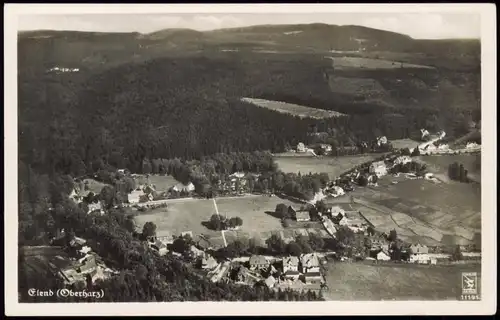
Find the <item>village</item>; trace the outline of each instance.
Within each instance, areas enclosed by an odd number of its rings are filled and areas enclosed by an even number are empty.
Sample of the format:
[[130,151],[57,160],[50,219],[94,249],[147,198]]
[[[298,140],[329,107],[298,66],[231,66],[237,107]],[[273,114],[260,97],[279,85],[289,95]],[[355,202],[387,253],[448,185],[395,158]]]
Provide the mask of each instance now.
[[[261,284],[273,289],[318,290],[328,287],[324,273],[327,262],[347,263],[357,261],[368,263],[404,263],[434,265],[447,264],[455,260],[480,261],[480,252],[473,252],[466,246],[460,246],[457,258],[454,253],[436,246],[400,241],[390,230],[378,231],[361,210],[348,209],[328,199],[349,199],[349,193],[361,187],[377,187],[379,179],[389,176],[410,180],[424,179],[434,183],[441,181],[425,170],[425,166],[413,158],[416,148],[420,155],[435,149],[456,152],[444,147],[434,147],[445,135],[444,131],[428,138],[427,130],[422,130],[422,137],[428,140],[404,155],[400,150],[385,153],[376,159],[351,168],[332,180],[309,201],[298,199],[295,205],[283,205],[285,213],[274,212],[296,223],[307,223],[313,221],[320,223],[325,240],[333,241],[342,248],[341,252],[323,249],[292,254],[286,250],[275,254],[241,252],[235,257],[228,257],[220,254],[228,247],[224,229],[220,232],[224,240],[222,245],[215,246],[203,235],[187,230],[176,236],[149,235],[146,240],[150,248],[161,256],[170,255],[190,261],[194,267],[202,272],[214,282],[227,281],[248,285]],[[140,211],[166,207],[174,201],[186,201],[197,198],[194,183],[178,183],[166,190],[160,190],[141,175],[131,174],[124,168],[117,172],[130,177],[136,181],[135,187],[121,206]],[[90,253],[90,248],[84,245],[85,240],[80,240],[78,252],[83,252],[78,266],[65,267],[59,272],[67,283],[88,280],[87,273],[93,278],[112,271],[104,266],[97,267],[95,256]],[[218,197],[248,197],[248,180],[258,179],[259,175],[250,173],[236,172],[227,176],[226,180],[217,182]],[[73,190],[69,198],[79,205],[86,204],[89,213],[106,214],[104,206],[99,198],[85,187]],[[316,154],[315,150],[299,143],[294,152]],[[468,152],[478,152],[478,145],[470,143],[464,149]],[[331,146],[320,143],[321,154],[329,154]],[[216,197],[212,197],[216,212],[222,222],[228,220],[217,211]],[[376,143],[380,146],[388,143],[387,137],[378,137]],[[239,226],[230,226],[225,231],[238,230]],[[345,238],[360,239],[345,243]],[[176,241],[183,241],[182,250]],[[283,196],[271,192],[268,196]]]

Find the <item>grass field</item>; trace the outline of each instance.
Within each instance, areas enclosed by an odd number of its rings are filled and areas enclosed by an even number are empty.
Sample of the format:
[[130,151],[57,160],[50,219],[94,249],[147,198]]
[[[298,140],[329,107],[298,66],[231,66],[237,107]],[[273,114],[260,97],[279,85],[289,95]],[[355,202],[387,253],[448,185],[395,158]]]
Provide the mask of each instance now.
[[172,176],[167,175],[161,176],[163,175],[149,175],[149,182],[156,187],[156,190],[161,192],[162,191],[166,191],[170,189],[172,187],[179,183],[179,182],[172,177]]
[[333,67],[341,69],[348,68],[378,69],[397,69],[404,68],[435,69],[432,67],[421,65],[404,63],[400,62],[387,60],[375,59],[356,57],[326,57],[333,60]]
[[480,185],[475,183],[467,184],[453,182],[437,184],[424,180],[409,180],[401,181],[396,185],[390,184],[390,176],[379,180],[379,187],[358,188],[351,194],[355,197],[367,202],[367,204],[359,203],[354,206],[358,209],[381,231],[387,231],[394,229],[404,238],[411,240],[418,240],[429,245],[440,243],[450,245],[476,243],[481,231],[481,196]]
[[433,172],[437,172],[442,175],[447,176],[448,168],[451,163],[456,162],[463,164],[468,171],[468,175],[474,178],[474,180],[480,182],[481,180],[481,173],[480,169],[476,164],[476,162],[480,156],[480,154],[459,154],[457,155],[444,155],[424,156],[420,156],[419,159],[427,164],[429,171]]
[[378,81],[374,79],[362,78],[356,78],[346,77],[334,76],[329,78],[329,85],[331,92],[338,93],[354,95],[362,95],[366,96],[375,95],[386,95],[388,94]]
[[344,114],[334,111],[313,108],[284,102],[267,100],[263,99],[247,98],[240,99],[245,102],[250,103],[259,107],[266,108],[277,112],[284,113],[303,118],[309,118],[320,119],[344,116]]
[[[274,234],[280,235],[286,242],[293,240],[297,235],[301,234],[306,236],[311,233],[319,234],[323,237],[330,237],[319,223],[309,222],[298,222],[285,229],[278,218],[271,214],[279,203],[283,203],[287,205],[298,205],[293,202],[276,197],[258,196],[248,196],[239,198],[217,198],[216,201],[219,213],[229,217],[238,216],[244,221],[239,230],[231,231],[225,231],[225,238],[229,244],[237,239],[247,239],[254,238],[260,241],[260,245],[265,245],[264,241]],[[223,245],[222,232],[210,230],[201,223],[207,221],[216,211],[212,200],[196,199],[169,203],[167,208],[159,208],[146,213],[136,215],[135,219],[138,230],[142,230],[143,225],[150,220],[157,225],[157,235],[162,236],[176,236],[185,231],[192,231],[194,235],[203,235],[208,238],[212,244]]]
[[368,155],[333,157],[275,157],[275,160],[281,170],[286,172],[306,174],[310,173],[328,173],[330,178],[336,177],[355,166],[374,159],[381,155],[377,154],[370,154]]
[[395,149],[398,149],[409,148],[409,149],[417,147],[420,143],[420,142],[410,139],[399,139],[397,140],[391,140],[390,142]]
[[365,263],[337,263],[328,265],[328,271],[326,275],[326,280],[330,289],[323,294],[326,300],[410,300],[457,300],[461,292],[461,272],[478,272],[479,294],[480,292],[480,265],[425,266],[421,265],[380,265]]

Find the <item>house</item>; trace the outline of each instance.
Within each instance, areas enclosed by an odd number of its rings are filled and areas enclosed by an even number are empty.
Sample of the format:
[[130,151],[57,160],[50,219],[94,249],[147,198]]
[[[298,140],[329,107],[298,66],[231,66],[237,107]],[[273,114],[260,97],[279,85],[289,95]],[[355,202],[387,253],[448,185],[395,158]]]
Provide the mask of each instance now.
[[381,251],[377,253],[376,258],[377,260],[382,261],[387,261],[391,260],[390,256],[387,251],[381,250]]
[[336,196],[340,196],[345,195],[345,190],[338,186],[334,186],[332,187],[333,191],[333,195]]
[[102,214],[104,214],[105,213],[102,207],[102,205],[100,201],[93,203],[88,204],[88,209],[87,213],[89,214],[94,212],[98,212]]
[[319,271],[317,272],[311,272],[304,274],[305,283],[308,284],[320,283],[322,279],[321,273]]
[[378,137],[377,140],[377,144],[379,147],[388,143],[388,141],[386,137],[387,136],[380,136],[382,137]]
[[298,274],[299,260],[297,257],[293,256],[288,256],[290,257],[285,257],[282,259],[283,269],[283,273],[287,273],[289,271],[297,272]]
[[154,242],[155,243],[150,244],[150,247],[157,251],[161,257],[162,256],[165,255],[168,251],[167,246],[164,242],[158,239]]
[[295,216],[296,220],[296,221],[301,222],[310,221],[310,215],[308,211],[298,211]]
[[152,194],[151,193],[149,194],[143,194],[139,196],[139,202],[142,203],[150,201],[153,201],[154,198]]
[[270,275],[265,281],[266,286],[270,288],[274,287],[276,283],[276,279],[272,276]]
[[123,174],[125,174],[125,169],[118,169],[117,172]]
[[187,193],[191,192],[195,190],[195,186],[191,182],[185,185],[181,183],[178,184],[173,187],[172,188],[173,191],[180,192],[187,192]]
[[330,153],[332,150],[332,146],[328,144],[322,144],[321,145],[320,144],[321,150],[322,148],[325,153]]
[[421,140],[424,140],[430,135],[429,131],[426,130],[426,129],[422,129],[420,130],[421,132]]
[[82,238],[78,237],[74,237],[70,242],[69,245],[72,247],[78,247],[83,248],[83,245],[86,244],[86,240]]
[[300,259],[302,269],[302,273],[306,274],[307,273],[313,273],[320,272],[320,265],[319,258],[316,253],[312,253],[308,254],[303,254]]
[[300,142],[299,142],[297,146],[297,152],[303,153],[307,151],[306,150],[304,143]]
[[428,264],[431,263],[431,259],[428,254],[411,254],[409,258],[409,262],[414,263],[424,264]]
[[269,262],[264,256],[258,255],[254,255],[250,257],[249,261],[250,269],[255,270],[255,269],[260,270],[264,270],[268,268],[269,266]]
[[326,207],[326,213],[332,216],[333,217],[337,217],[339,214],[343,216],[344,214],[344,210],[339,206],[334,206],[330,204],[329,203]]
[[193,245],[191,245],[190,250],[190,251],[192,255],[192,256],[196,257],[200,257],[204,256],[205,252],[204,251],[197,248]]
[[466,145],[466,149],[477,149],[481,147],[482,146],[474,142],[468,142]]
[[285,272],[284,272],[283,276],[286,280],[290,280],[294,281],[298,280],[300,276],[300,272],[299,271],[289,270]]
[[444,138],[446,134],[445,131],[442,130],[437,133],[438,139],[442,139]]
[[202,258],[201,256],[201,268],[210,270],[215,268],[218,264],[216,260],[210,255],[209,254],[205,254]]
[[128,195],[128,203],[132,204],[136,204],[140,202],[140,197],[145,194],[144,193],[142,190],[134,190],[129,194]]
[[415,255],[424,254],[428,254],[429,252],[429,248],[425,245],[418,244],[414,244],[410,246],[410,248],[411,252]]
[[387,174],[387,168],[384,161],[377,161],[379,162],[374,162],[370,165],[369,169],[369,173],[377,175],[377,177],[380,177]]
[[403,165],[407,163],[411,163],[412,161],[412,159],[408,156],[398,156],[394,161],[394,165],[399,165],[399,164]]
[[84,245],[78,252],[83,256],[85,256],[90,252],[93,250],[88,246],[86,246]]

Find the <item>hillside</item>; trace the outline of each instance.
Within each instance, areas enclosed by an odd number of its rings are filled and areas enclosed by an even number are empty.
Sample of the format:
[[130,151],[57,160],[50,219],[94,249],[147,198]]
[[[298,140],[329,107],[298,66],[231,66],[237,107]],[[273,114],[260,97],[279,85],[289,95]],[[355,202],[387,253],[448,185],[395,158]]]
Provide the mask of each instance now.
[[[125,33],[120,34],[55,31],[24,32],[19,35],[19,108],[20,156],[24,160],[46,170],[54,167],[69,173],[100,159],[119,158],[132,168],[145,157],[196,158],[217,152],[267,150],[282,152],[286,144],[308,143],[310,126],[315,126],[318,130],[335,132],[333,138],[339,144],[357,143],[383,133],[391,139],[405,138],[423,126],[444,128],[449,136],[464,134],[462,125],[470,118],[477,120],[480,114],[479,74],[474,64],[476,43],[464,41],[424,42],[402,35],[362,27],[313,25],[263,26],[202,32],[184,29],[162,30],[151,34]],[[349,116],[324,120],[304,119],[254,106],[240,101],[243,97],[276,101],[342,113]],[[352,50],[352,37],[364,37],[376,45],[376,52],[369,46],[363,51],[342,56],[350,68],[338,68],[335,63],[340,58],[327,59],[334,44],[335,50]],[[55,66],[77,70],[73,72],[49,72]],[[461,50],[451,56],[444,48]],[[457,70],[447,68],[453,63]]]

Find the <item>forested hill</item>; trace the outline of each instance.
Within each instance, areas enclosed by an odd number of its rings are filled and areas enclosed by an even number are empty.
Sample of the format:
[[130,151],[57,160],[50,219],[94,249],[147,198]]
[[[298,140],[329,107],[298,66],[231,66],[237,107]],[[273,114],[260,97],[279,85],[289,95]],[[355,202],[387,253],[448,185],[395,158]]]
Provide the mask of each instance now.
[[[336,145],[352,145],[382,134],[394,139],[407,137],[411,132],[422,127],[445,129],[451,135],[459,123],[463,123],[463,111],[469,118],[472,110],[478,111],[475,87],[479,87],[477,69],[474,64],[476,45],[469,42],[451,41],[447,42],[417,41],[403,35],[354,26],[342,27],[313,24],[290,26],[264,26],[203,32],[188,30],[165,30],[146,35],[134,33],[118,34],[42,31],[19,34],[19,134],[20,158],[42,172],[56,171],[75,175],[82,171],[91,171],[92,163],[101,160],[136,171],[144,158],[195,158],[219,152],[265,150],[282,151],[286,144],[307,143],[309,130],[313,124],[321,131],[329,131]],[[385,48],[387,58],[394,54],[400,59],[414,63],[433,63],[443,67],[414,69],[405,68],[339,71],[322,54],[311,54],[309,49],[330,50],[330,43],[337,43],[336,48],[349,49],[354,37],[369,38],[372,44],[394,44],[394,48]],[[345,113],[348,117],[320,121],[305,120],[259,108],[241,101],[242,96],[281,101]],[[350,94],[351,90],[367,83],[378,91],[374,97],[365,92]],[[77,72],[50,72],[55,66],[79,69]],[[276,53],[262,53],[259,49],[287,50]],[[415,54],[397,53],[414,48]],[[222,48],[242,50],[238,52],[224,52]],[[327,35],[328,41],[320,42],[321,35]],[[371,47],[367,46],[365,55],[370,57]],[[454,63],[462,54],[464,63]],[[454,66],[462,71],[450,70],[447,65]]]

